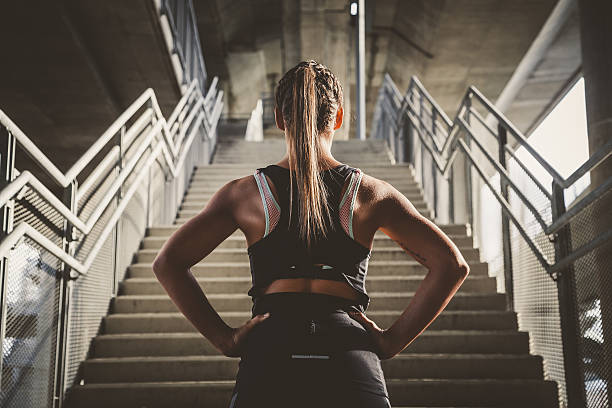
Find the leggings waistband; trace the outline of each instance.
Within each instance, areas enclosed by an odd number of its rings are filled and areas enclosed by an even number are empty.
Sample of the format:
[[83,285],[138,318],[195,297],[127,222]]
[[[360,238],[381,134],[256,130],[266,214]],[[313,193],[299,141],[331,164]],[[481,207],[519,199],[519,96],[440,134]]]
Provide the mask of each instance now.
[[252,311],[253,316],[269,312],[277,315],[282,314],[310,314],[337,312],[357,311],[360,310],[356,301],[332,295],[308,292],[278,292],[264,295],[255,299]]

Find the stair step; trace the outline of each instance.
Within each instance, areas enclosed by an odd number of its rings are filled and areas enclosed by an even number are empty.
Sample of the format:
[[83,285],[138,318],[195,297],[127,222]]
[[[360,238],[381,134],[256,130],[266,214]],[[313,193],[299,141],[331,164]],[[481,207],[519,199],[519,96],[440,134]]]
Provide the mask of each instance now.
[[[216,163],[214,162],[208,165],[198,166],[194,169],[194,175],[203,172],[213,171],[215,170],[248,171],[252,169],[252,164],[250,163],[233,164],[223,163]],[[371,171],[374,170],[393,170],[402,171],[412,169],[411,165],[404,163],[393,164],[389,163],[377,163],[373,164],[369,163],[366,165],[363,163],[358,167],[365,171],[367,169]],[[350,163],[345,163],[350,165]]]
[[[373,251],[389,250],[402,251],[404,250],[395,242],[387,236],[376,235],[373,242]],[[240,236],[232,235],[220,244],[215,250],[220,249],[241,248],[246,251],[247,245],[244,235]],[[160,249],[169,238],[171,234],[169,233],[166,235],[149,236],[144,238],[142,248],[145,249]],[[473,248],[473,238],[470,236],[452,236],[448,236],[462,252],[466,250],[479,252],[478,248]]]
[[[558,408],[557,387],[556,382],[534,379],[387,379],[387,386],[393,406],[403,405],[408,406],[420,405],[481,407],[485,405],[504,406],[526,406],[542,408]],[[228,407],[234,385],[234,381],[201,381],[89,384],[73,386],[69,401],[72,406],[86,406],[90,408],[105,408],[140,407],[145,406],[149,408],[182,406],[186,407],[205,406],[209,408]]]
[[[215,193],[220,189],[217,187],[199,187],[188,190],[184,197],[181,207],[187,209],[185,205],[204,207],[208,202],[214,193]],[[422,207],[426,205],[423,199],[423,193],[419,186],[414,188],[403,188],[399,191],[416,207]]]
[[[176,356],[96,358],[86,360],[83,366],[84,381],[88,383],[143,382],[178,381],[231,380],[236,378],[240,359],[217,356]],[[415,375],[426,378],[434,378],[533,379],[543,376],[541,357],[527,354],[447,354],[443,353],[429,354],[403,353],[391,359],[381,361],[385,378],[411,378]]]
[[[217,262],[249,262],[249,256],[245,247],[236,249],[228,248],[222,248],[218,247],[201,260],[200,263]],[[412,256],[401,248],[379,248],[373,247],[371,255],[370,262],[379,261],[399,261],[403,260],[410,261],[415,260]],[[161,249],[140,249],[136,255],[136,262],[141,263],[152,263]],[[461,252],[467,262],[480,262],[479,250],[473,248],[462,248]]]
[[[437,226],[448,235],[454,235],[452,236],[463,235],[468,235],[467,226],[464,224],[442,224]],[[147,236],[154,236],[159,235],[168,236],[180,227],[177,225],[160,225],[156,226],[150,227],[147,230]],[[380,230],[375,233],[375,237],[389,237]],[[230,236],[239,236],[244,237],[244,235],[241,231],[238,230]]]
[[[241,276],[250,276],[251,272],[249,262],[214,262],[205,260],[195,265],[190,268],[195,277],[218,276],[232,277]],[[373,261],[369,262],[368,271],[368,276],[392,275],[396,276],[407,275],[416,275],[423,276],[427,272],[427,268],[416,261],[409,260],[389,261]],[[136,263],[128,267],[128,277],[154,277],[151,263]],[[470,275],[488,275],[488,264],[483,262],[468,261],[470,268]]]
[[[163,313],[113,313],[104,317],[104,334],[134,333],[193,332],[196,330],[182,313]],[[516,313],[508,311],[486,311],[482,310],[470,311],[444,310],[431,324],[427,330],[518,330]],[[392,325],[400,315],[401,311],[372,310],[367,313],[369,317],[376,321],[380,327],[386,328]],[[219,313],[226,323],[234,327],[244,324],[252,315],[250,311],[240,311],[236,312],[223,312]]]
[[[219,351],[205,338],[197,332],[178,332],[174,333],[146,333],[104,334],[94,337],[92,356],[97,357],[171,356],[192,355],[220,355]],[[442,353],[529,354],[529,333],[511,330],[498,330],[494,331],[480,330],[425,330],[401,353]]]
[[[250,176],[254,173],[256,169],[253,169],[249,172],[243,172],[239,171],[229,172],[212,172],[194,173],[190,180],[192,185],[202,182],[212,181],[217,182],[226,182],[233,179]],[[376,175],[367,173],[365,173],[377,178],[382,178],[386,181],[392,184],[399,183],[403,183],[418,186],[418,182],[413,176],[411,171],[394,171],[392,172],[377,172]]]
[[[423,280],[422,276],[383,276],[370,276],[366,281],[366,290],[373,293],[380,292],[415,292]],[[247,293],[252,284],[251,277],[207,277],[196,278],[206,294],[229,293]],[[120,284],[120,295],[153,295],[166,293],[157,278],[130,278],[123,280]],[[462,292],[476,292],[497,297],[495,279],[487,276],[468,276],[459,289]]]
[[[224,186],[229,180],[217,180],[205,179],[203,180],[196,180],[191,182],[189,186],[189,193],[200,193],[208,190],[209,191],[212,189],[218,189]],[[388,182],[399,191],[419,191],[420,187],[416,182],[407,180],[400,180],[393,182]]]
[[[163,293],[158,295],[120,295],[115,298],[112,309],[116,313],[138,313],[161,312],[173,312],[178,310],[167,294]],[[505,298],[503,293],[490,293],[468,292],[460,288],[447,305],[445,310],[505,310]],[[382,310],[404,310],[414,295],[414,292],[370,292],[371,301],[369,309],[373,311]],[[250,296],[240,293],[208,293],[207,297],[214,308],[219,311],[244,311],[252,309],[252,302]]]

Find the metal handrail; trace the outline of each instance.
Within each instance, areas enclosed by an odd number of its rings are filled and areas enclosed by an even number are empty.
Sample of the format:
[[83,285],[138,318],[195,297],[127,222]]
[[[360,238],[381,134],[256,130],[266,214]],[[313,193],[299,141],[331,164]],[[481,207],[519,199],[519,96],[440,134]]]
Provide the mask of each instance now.
[[[504,212],[515,226],[547,273],[556,281],[555,274],[576,257],[578,252],[583,254],[605,242],[610,238],[612,230],[594,239],[561,259],[552,262],[547,259],[529,236],[517,218],[512,214],[509,203],[493,187],[486,178],[482,168],[473,157],[469,145],[458,137],[464,131],[483,153],[485,158],[499,173],[504,182],[516,192],[518,197],[534,216],[549,239],[554,240],[554,235],[590,204],[612,188],[612,177],[573,204],[572,208],[558,217],[549,226],[543,219],[530,201],[510,178],[503,166],[487,152],[465,117],[478,112],[472,107],[472,99],[476,99],[484,108],[498,120],[499,126],[509,132],[548,173],[559,188],[564,189],[568,188],[582,176],[596,167],[612,154],[612,140],[603,146],[567,178],[563,178],[528,142],[525,136],[474,87],[469,87],[452,122],[446,115],[416,77],[412,77],[407,92],[402,96],[390,76],[386,74],[379,94],[373,126],[373,135],[377,136],[377,124],[382,112],[391,117],[390,127],[396,133],[401,131],[403,121],[407,118],[411,123],[423,145],[431,155],[434,165],[443,176],[447,177],[449,169],[457,156],[457,152],[461,150],[492,192]],[[435,126],[435,118],[442,118],[442,126],[436,129],[446,126],[443,146],[439,145],[431,130],[424,126],[422,114],[423,110],[416,107],[412,99],[416,92],[420,98],[431,105],[431,118]],[[518,158],[511,154],[549,200],[554,198]],[[499,137],[490,127],[484,126],[495,138]],[[507,145],[504,150],[512,153]],[[476,118],[480,121],[479,114]]]
[[[69,208],[29,171],[24,171],[0,191],[0,206],[4,205],[21,193],[26,186],[37,192],[48,204],[86,237],[92,230],[133,171],[147,149],[152,149],[151,153],[122,197],[117,207],[105,225],[83,263],[79,261],[54,243],[26,222],[21,222],[7,235],[0,242],[0,257],[7,257],[9,252],[26,236],[37,242],[40,246],[68,265],[80,275],[85,275],[98,253],[153,163],[162,157],[172,178],[177,176],[200,125],[204,125],[206,138],[211,138],[210,130],[215,129],[222,109],[223,91],[209,90],[206,100],[213,100],[211,93],[216,93],[213,107],[204,104],[205,99],[195,79],[175,108],[170,118],[172,122],[182,122],[171,131],[159,108],[153,89],[148,89],[112,124],[64,175],[33,142],[0,109],[0,125],[4,126],[34,161],[40,167],[60,186],[66,187],[76,182],[76,177],[125,126],[141,109],[145,108],[145,112],[129,128],[139,130],[132,136],[128,136],[129,130],[125,133],[127,141],[136,137],[144,127],[152,127],[145,133],[140,134],[143,138],[132,157],[121,170],[117,178],[103,196],[86,221],[82,220],[77,213]],[[118,146],[114,146],[94,169],[81,188],[77,188],[77,197],[81,198],[84,192],[93,187],[112,163],[116,162],[120,154]],[[180,115],[194,98],[198,101],[187,109],[186,120],[181,121]],[[186,140],[184,136],[188,129],[192,129]],[[177,132],[182,135],[175,140]],[[208,115],[206,109],[213,114]]]
[[201,46],[196,23],[195,11],[191,0],[161,0],[159,7],[160,15],[165,15],[172,34],[173,42],[173,48],[172,52],[178,56],[183,70],[183,84],[191,83],[194,79],[198,81],[203,91],[208,79]]

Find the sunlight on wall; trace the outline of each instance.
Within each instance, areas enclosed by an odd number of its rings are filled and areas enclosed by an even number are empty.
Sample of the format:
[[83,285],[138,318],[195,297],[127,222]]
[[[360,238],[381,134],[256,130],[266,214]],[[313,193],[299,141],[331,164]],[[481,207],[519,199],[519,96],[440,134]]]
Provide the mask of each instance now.
[[[562,175],[565,179],[589,158],[588,145],[586,111],[584,87],[584,79],[581,78],[534,131],[527,140],[535,149],[541,155]],[[515,152],[520,160],[524,162],[539,180],[551,191],[551,179],[546,171],[542,169],[522,146]],[[566,207],[590,184],[590,177],[588,173],[565,191]]]
[[[566,178],[589,158],[588,145],[584,82],[582,77],[528,137],[528,142],[562,177]],[[486,243],[480,246],[483,261],[488,262],[493,276],[498,276],[498,291],[505,291],[503,280],[503,261],[501,227],[501,208],[487,186],[483,184],[480,196],[481,219],[486,221],[481,224],[481,236],[487,236]],[[550,224],[550,202],[513,159],[509,157],[507,165],[511,179],[533,204],[543,218]],[[548,173],[523,147],[519,147],[514,153],[550,194],[552,191],[552,178]],[[539,228],[534,215],[511,193],[510,204],[513,212],[528,232],[536,234]],[[565,200],[567,208],[590,183],[590,178],[588,173],[565,191]],[[495,186],[499,186],[499,174],[495,173],[489,180]]]

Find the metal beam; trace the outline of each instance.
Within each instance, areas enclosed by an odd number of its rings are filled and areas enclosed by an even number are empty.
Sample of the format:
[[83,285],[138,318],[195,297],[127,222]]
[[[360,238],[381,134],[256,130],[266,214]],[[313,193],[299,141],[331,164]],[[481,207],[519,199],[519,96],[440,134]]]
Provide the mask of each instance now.
[[361,140],[365,140],[366,136],[366,125],[365,80],[365,0],[358,0],[357,20],[356,31],[357,36],[356,47],[356,63],[357,113],[357,127],[356,131],[357,137]]

